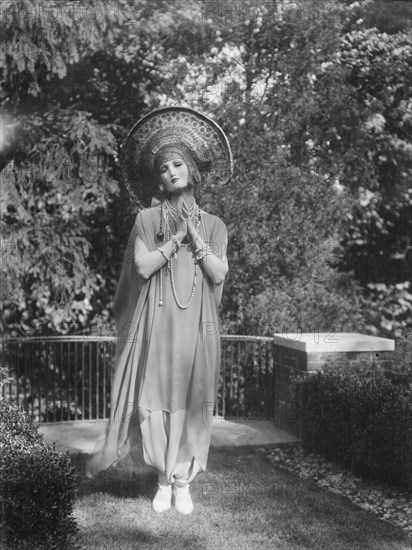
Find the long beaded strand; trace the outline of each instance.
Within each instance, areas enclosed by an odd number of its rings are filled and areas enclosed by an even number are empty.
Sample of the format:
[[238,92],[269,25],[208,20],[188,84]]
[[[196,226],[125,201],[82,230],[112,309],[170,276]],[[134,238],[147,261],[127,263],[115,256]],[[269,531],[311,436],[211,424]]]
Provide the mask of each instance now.
[[179,300],[176,292],[174,276],[173,269],[173,262],[171,259],[170,266],[171,264],[170,275],[171,285],[174,298],[176,303],[180,309],[184,310],[188,309],[193,299],[196,287],[196,282],[198,271],[198,267],[197,263],[195,264],[193,281],[192,288],[189,300],[187,305],[182,305]]
[[[160,214],[161,218],[160,223],[160,229],[157,235],[158,240],[161,240],[163,245],[165,244],[165,234],[163,231],[163,202],[161,205]],[[163,304],[163,265],[160,269],[159,280],[159,304],[160,308]]]
[[[157,235],[157,239],[162,240],[163,245],[171,239],[172,233],[168,218],[170,214],[173,220],[177,221],[177,210],[167,201],[165,201],[166,211],[163,213],[163,202],[161,206],[161,217],[160,230]],[[198,267],[197,262],[195,262],[193,282],[190,297],[187,305],[182,305],[179,300],[177,294],[173,269],[173,261],[171,257],[166,268],[170,273],[171,286],[173,295],[176,303],[180,309],[185,310],[191,305],[196,288],[196,283],[198,272]],[[203,218],[199,208],[193,198],[193,200],[189,211],[192,218],[194,213],[197,216],[196,227],[197,232],[201,223],[202,226],[205,243],[208,243],[207,234]],[[160,270],[159,283],[159,306],[163,306],[163,266]],[[166,229],[163,233],[163,217],[165,221]],[[177,260],[177,250],[174,255]]]
[[[196,281],[198,273],[198,266],[197,262],[195,263],[193,280],[191,294],[187,305],[182,305],[179,300],[177,294],[175,283],[173,268],[173,261],[171,258],[170,263],[170,278],[172,290],[173,295],[176,303],[180,309],[185,310],[191,305],[194,295],[196,288]],[[206,233],[204,224],[203,219],[199,210],[199,218],[197,228],[198,229],[200,222],[202,222],[202,226],[205,238],[206,238]]]
[[[191,305],[194,295],[196,287],[196,281],[198,273],[198,267],[197,262],[195,263],[192,287],[190,297],[187,305],[182,305],[177,295],[173,267],[173,260],[171,256],[167,269],[170,273],[171,286],[173,295],[176,303],[180,309],[185,310]],[[176,210],[170,205],[169,201],[166,201],[166,211],[163,213],[163,203],[161,206],[161,223],[160,230],[157,236],[159,240],[163,237],[163,245],[170,240],[172,234],[168,218],[169,214],[171,215],[172,219],[175,219],[173,210]],[[198,230],[201,223],[203,231],[205,242],[207,242],[207,234],[203,218],[199,209],[196,204],[195,200],[193,200],[190,208],[191,216],[196,212],[197,215],[196,230]],[[159,285],[159,306],[163,306],[163,266],[160,270]],[[165,221],[166,230],[162,232],[163,222],[163,216]],[[174,256],[177,257],[177,250]]]

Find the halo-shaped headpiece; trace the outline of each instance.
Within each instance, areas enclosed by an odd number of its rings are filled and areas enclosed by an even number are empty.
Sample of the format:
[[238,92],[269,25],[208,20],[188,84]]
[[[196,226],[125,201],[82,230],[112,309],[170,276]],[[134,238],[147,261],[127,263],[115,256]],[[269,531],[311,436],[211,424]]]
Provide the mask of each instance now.
[[220,126],[204,115],[192,109],[184,107],[167,107],[153,111],[138,121],[132,128],[126,138],[120,158],[123,180],[133,202],[140,208],[150,207],[153,196],[158,196],[158,182],[156,175],[155,159],[161,149],[172,146],[180,147],[189,151],[191,157],[202,177],[202,184],[211,185],[228,183],[232,176],[233,170],[233,162],[231,150],[226,136]]

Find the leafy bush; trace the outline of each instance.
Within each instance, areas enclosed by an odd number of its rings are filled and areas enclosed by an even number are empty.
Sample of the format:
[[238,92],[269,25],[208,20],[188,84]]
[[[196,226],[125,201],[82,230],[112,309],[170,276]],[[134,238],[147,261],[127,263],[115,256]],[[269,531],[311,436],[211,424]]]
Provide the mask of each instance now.
[[46,445],[36,425],[15,405],[0,400],[0,495],[2,536],[10,548],[44,550],[76,548],[76,537],[77,527],[71,513],[76,493],[76,477],[68,454],[57,453],[54,448]]
[[412,384],[412,334],[410,329],[404,331],[402,336],[396,341],[396,347],[391,359],[390,370],[396,378],[400,379],[409,380]]
[[309,451],[319,453],[336,462],[367,478],[395,484],[412,491],[412,383],[394,384],[388,378],[383,368],[375,363],[358,361],[354,364],[345,364],[325,367],[325,371],[299,378],[295,381],[295,398],[297,413],[301,428],[302,445]]

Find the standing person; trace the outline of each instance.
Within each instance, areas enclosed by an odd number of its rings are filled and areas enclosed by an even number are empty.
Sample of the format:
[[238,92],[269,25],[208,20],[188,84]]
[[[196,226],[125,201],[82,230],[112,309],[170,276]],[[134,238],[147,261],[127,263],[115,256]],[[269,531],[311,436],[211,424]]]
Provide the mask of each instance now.
[[195,198],[197,187],[206,184],[227,183],[232,176],[232,156],[227,139],[221,128],[210,119],[191,109],[180,107],[157,109],[143,118],[130,131],[122,152],[122,166],[125,183],[133,200],[141,208],[130,235],[113,307],[119,335],[116,351],[110,420],[104,441],[99,443],[87,466],[87,474],[91,476],[115,463],[130,452],[132,457],[141,452],[146,463],[158,470],[158,489],[152,505],[156,513],[170,509],[173,496],[177,511],[187,514],[194,510],[188,486],[200,469],[205,471],[211,435],[213,406],[216,398],[220,360],[220,339],[218,331],[218,307],[221,300],[223,283],[228,271],[226,255],[227,231],[223,221],[199,208]]

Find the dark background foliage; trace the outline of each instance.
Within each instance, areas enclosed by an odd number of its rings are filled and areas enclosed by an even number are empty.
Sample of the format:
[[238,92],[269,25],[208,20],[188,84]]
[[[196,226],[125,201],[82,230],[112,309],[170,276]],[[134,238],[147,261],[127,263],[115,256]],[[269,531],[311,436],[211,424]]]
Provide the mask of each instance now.
[[199,199],[203,207],[221,216],[228,226],[230,270],[221,311],[223,328],[230,332],[268,334],[285,330],[359,330],[398,337],[412,323],[411,261],[412,135],[411,72],[412,67],[411,2],[326,2],[276,3],[159,2],[136,0],[65,2],[18,2],[6,4],[1,23],[1,141],[2,314],[3,330],[10,335],[32,334],[114,332],[110,308],[126,242],[135,214],[121,183],[118,159],[120,145],[134,121],[158,106],[184,104],[212,116],[228,134],[235,158],[235,176],[227,188],[200,189]]

